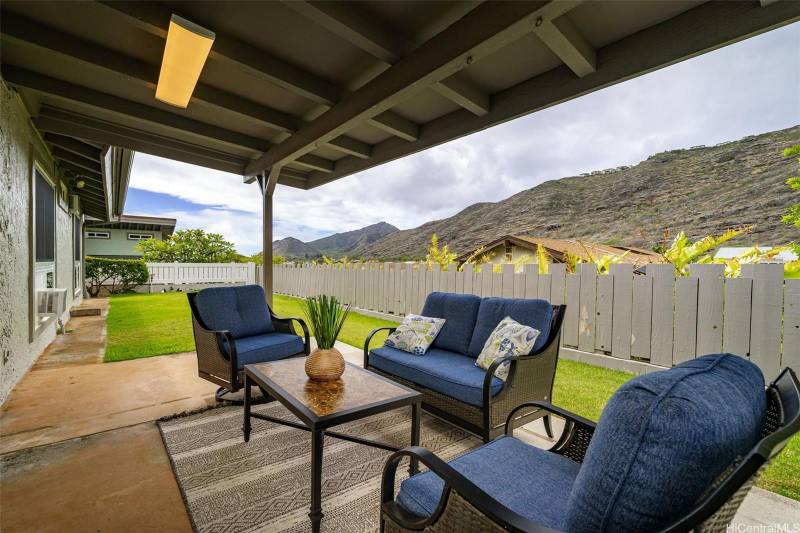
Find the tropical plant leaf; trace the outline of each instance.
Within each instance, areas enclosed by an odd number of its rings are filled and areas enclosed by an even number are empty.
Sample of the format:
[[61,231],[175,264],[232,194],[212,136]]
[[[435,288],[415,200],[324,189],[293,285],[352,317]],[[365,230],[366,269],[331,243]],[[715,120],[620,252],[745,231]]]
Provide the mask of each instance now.
[[736,237],[752,230],[751,226],[742,228],[730,229],[718,236],[709,235],[692,243],[683,231],[679,232],[671,245],[663,254],[665,261],[672,264],[675,268],[676,275],[683,276],[688,276],[688,265],[691,263],[706,263],[713,262],[713,256],[708,253],[715,248]]
[[336,297],[322,294],[317,296],[306,298],[304,302],[304,310],[310,326],[313,330],[318,347],[322,349],[328,349],[333,348],[345,321],[350,311],[350,305],[343,305]]

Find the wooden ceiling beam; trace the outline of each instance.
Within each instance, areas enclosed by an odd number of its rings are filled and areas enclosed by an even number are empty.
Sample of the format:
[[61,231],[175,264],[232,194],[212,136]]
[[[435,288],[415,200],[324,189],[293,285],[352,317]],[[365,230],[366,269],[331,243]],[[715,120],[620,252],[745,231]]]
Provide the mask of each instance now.
[[217,31],[213,24],[182,13],[177,13],[169,7],[158,2],[118,1],[101,1],[99,3],[126,17],[128,21],[145,31],[166,40],[171,14],[177,14],[200,25],[212,29],[215,33],[214,44],[209,54],[210,58],[233,64],[258,78],[284,88],[289,91],[321,104],[331,105],[340,99],[342,95],[336,85],[311,74],[262,50],[257,49],[233,36]]
[[385,112],[366,120],[369,124],[406,141],[416,141],[419,137],[419,125],[394,113],[389,112]]
[[[348,90],[303,70],[272,55],[213,28],[213,24],[187,16],[187,19],[215,30],[216,38],[209,55],[212,60],[232,64],[258,78],[271,83],[310,100],[327,108],[332,106],[348,94]],[[104,1],[100,3],[113,10],[141,29],[166,40],[169,21],[174,10],[155,2]],[[390,133],[394,131],[392,124],[384,125],[380,119],[376,119],[374,125]],[[385,117],[392,122],[408,120],[390,112]],[[363,150],[351,155],[364,159]],[[337,144],[329,144],[333,148],[338,148]],[[195,95],[200,96],[196,90]]]
[[565,16],[556,19],[536,21],[535,34],[580,78],[596,71],[596,51],[585,39],[574,25]]
[[308,182],[307,179],[298,177],[285,172],[286,169],[282,169],[278,179],[278,184],[284,185],[295,188],[299,189],[306,190],[308,186]]
[[480,5],[448,28],[435,36],[401,59],[387,70],[351,94],[341,102],[281,143],[274,146],[246,168],[246,176],[253,176],[276,164],[284,164],[311,151],[317,146],[382,113],[432,84],[447,78],[467,65],[484,57],[530,32],[535,18],[541,15],[548,2],[489,2]]
[[306,154],[294,160],[294,163],[310,169],[328,173],[333,172],[335,166],[333,161],[310,154]]
[[60,160],[70,163],[72,166],[80,168],[84,170],[84,172],[91,172],[99,176],[101,175],[102,171],[100,164],[97,160],[93,162],[75,154],[72,152],[61,148],[57,146],[54,146],[51,151],[54,156]]
[[[289,0],[285,4],[312,21],[381,61],[385,65],[391,66],[421,43],[413,43],[399,35],[397,29],[384,24],[357,4],[319,1],[307,1]],[[452,77],[433,84],[432,88],[445,97],[477,115],[488,113],[490,106],[490,98],[472,83],[456,73]]]
[[292,177],[305,180],[308,176],[308,173],[295,169],[287,167],[283,167],[281,171],[281,175]]
[[[348,158],[338,161],[334,173],[312,172],[309,178],[309,189],[329,182],[496,125],[569,100],[750,37],[800,20],[800,2],[777,2],[762,10],[758,3],[734,2],[710,2],[696,7],[672,18],[626,37],[597,50],[597,70],[593,75],[580,78],[566,65],[551,70],[494,95],[492,111],[484,116],[473,116],[465,110],[458,110],[425,124],[419,140],[411,143],[390,139],[374,145],[370,162]],[[707,28],[699,33],[696,28]]]
[[94,142],[104,143],[175,160],[237,174],[242,174],[246,159],[156,134],[101,120],[47,106],[43,106],[38,117],[34,121],[34,125],[41,131],[75,137]]
[[11,85],[25,87],[52,96],[78,102],[96,108],[106,110],[135,119],[165,126],[194,136],[198,136],[238,147],[260,152],[270,145],[269,141],[253,137],[143,104],[50,77],[11,65],[2,65],[3,78]]
[[[72,192],[79,195],[81,198],[85,198],[92,199],[98,202],[103,202],[104,200],[101,192],[94,190],[88,186],[85,185],[84,188],[73,191]],[[103,189],[97,188],[101,191]]]
[[101,150],[89,144],[83,142],[74,138],[51,133],[46,133],[44,139],[47,143],[61,148],[67,150],[88,160],[97,162],[101,156]]
[[[90,42],[78,37],[4,10],[0,24],[3,39],[11,39],[67,56],[87,64],[109,70],[125,77],[138,85],[146,87],[154,91],[158,81],[159,67]],[[250,120],[255,120],[276,130],[289,133],[296,131],[303,124],[298,118],[242,97],[202,83],[198,83],[193,94],[192,101],[200,102],[235,113]]]
[[369,144],[347,136],[341,135],[325,143],[325,145],[348,155],[352,155],[361,159],[369,159],[371,154],[372,146]]

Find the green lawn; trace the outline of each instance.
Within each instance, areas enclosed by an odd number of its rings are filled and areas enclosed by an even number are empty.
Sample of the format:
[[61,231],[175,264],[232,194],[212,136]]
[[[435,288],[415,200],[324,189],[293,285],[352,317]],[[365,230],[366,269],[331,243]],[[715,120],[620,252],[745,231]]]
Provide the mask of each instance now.
[[[108,340],[105,361],[110,362],[190,351],[194,350],[190,311],[185,293],[171,292],[169,293],[116,295],[112,297],[107,323]],[[361,348],[368,333],[377,327],[397,325],[396,323],[351,312],[339,337],[342,342]],[[278,316],[305,318],[300,299],[276,295],[274,299],[274,311]],[[373,342],[378,344],[384,341],[386,334],[381,332]]]
[[118,361],[189,351],[195,350],[191,324],[191,317],[186,294],[180,293],[159,293],[157,294],[129,294],[112,296],[107,319],[107,344],[105,358],[105,362]]
[[[188,302],[185,293],[165,293],[149,295],[120,295],[112,297],[108,318],[108,343],[105,361],[118,361],[194,350]],[[592,420],[598,420],[603,407],[615,390],[633,376],[627,373],[609,370],[563,359],[558,364],[553,403]],[[786,449],[761,477],[757,486],[800,501],[800,434],[792,439]],[[351,312],[339,338],[342,342],[361,348],[368,333],[374,328],[394,325],[395,323]],[[275,313],[281,316],[304,317],[300,299],[276,295],[274,303]],[[385,337],[384,333],[373,341],[378,345]]]

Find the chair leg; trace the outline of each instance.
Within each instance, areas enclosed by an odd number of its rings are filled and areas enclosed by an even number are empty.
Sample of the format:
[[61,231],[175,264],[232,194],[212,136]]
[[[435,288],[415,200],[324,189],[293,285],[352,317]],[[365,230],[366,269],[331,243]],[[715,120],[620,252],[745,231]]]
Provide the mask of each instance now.
[[549,415],[545,415],[543,418],[543,422],[547,436],[551,439],[553,438],[553,433],[551,424],[551,420]]
[[[227,402],[233,405],[242,405],[244,404],[243,400],[239,399],[226,398],[225,395],[232,394],[232,391],[223,387],[219,387],[215,393],[215,397],[218,402]],[[262,397],[257,397],[252,399],[251,404],[256,405],[263,404],[275,401],[262,387],[258,387],[262,394]]]
[[234,405],[243,405],[243,400],[239,399],[233,399],[225,398],[224,396],[233,392],[223,387],[219,387],[215,393],[215,398],[217,402],[228,402]]

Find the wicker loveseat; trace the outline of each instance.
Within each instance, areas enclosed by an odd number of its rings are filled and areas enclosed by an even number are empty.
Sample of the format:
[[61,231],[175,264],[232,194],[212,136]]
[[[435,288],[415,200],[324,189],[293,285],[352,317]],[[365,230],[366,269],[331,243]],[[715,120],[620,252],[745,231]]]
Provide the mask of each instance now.
[[[396,328],[377,328],[366,338],[364,350],[364,367],[424,393],[423,408],[480,436],[487,442],[502,433],[507,416],[515,407],[526,402],[550,400],[557,360],[561,326],[565,306],[553,306],[545,300],[498,298],[481,298],[475,295],[434,292],[428,296],[421,314],[429,317],[444,318],[446,322],[425,356],[414,355],[387,346],[371,349],[370,342],[378,331]],[[501,320],[508,316],[541,332],[531,353],[523,356],[496,360],[487,371],[474,364],[489,336]],[[548,413],[538,407],[529,407],[518,412],[513,424],[520,425],[544,416],[546,430],[552,437]],[[506,360],[512,363],[505,383],[494,375],[496,368]]]
[[[198,363],[199,376],[220,386],[215,397],[221,401],[226,393],[238,391],[243,385],[243,365],[277,360],[295,356],[301,356],[310,354],[310,337],[308,329],[303,320],[298,318],[278,318],[266,304],[265,293],[259,285],[208,288],[196,293],[187,293],[191,310]],[[297,322],[303,330],[303,337],[297,336],[293,322]]]
[[[739,356],[723,354],[700,357],[669,370],[634,378],[619,389],[606,406],[598,424],[543,402],[534,404],[565,420],[565,430],[549,451],[530,446],[513,437],[513,427],[507,427],[507,435],[447,463],[422,447],[407,448],[392,455],[385,466],[382,484],[382,532],[413,531],[440,532],[483,531],[725,531],[747,493],[769,461],[781,451],[789,439],[800,430],[800,385],[792,369],[785,369],[765,391],[763,376],[756,366]],[[423,463],[430,470],[405,480],[395,498],[395,475],[400,460],[409,456]]]

